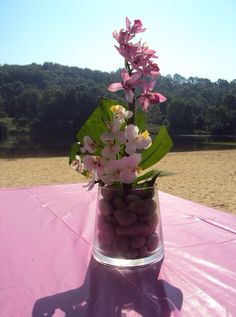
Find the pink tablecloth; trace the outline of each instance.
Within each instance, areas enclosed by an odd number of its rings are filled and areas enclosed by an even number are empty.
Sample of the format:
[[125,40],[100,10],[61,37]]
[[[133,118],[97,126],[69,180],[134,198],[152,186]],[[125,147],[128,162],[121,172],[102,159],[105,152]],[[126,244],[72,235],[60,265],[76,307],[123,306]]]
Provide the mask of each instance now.
[[96,263],[91,256],[91,246],[93,237],[96,196],[96,191],[86,192],[81,184],[71,185],[47,186],[16,189],[0,189],[0,312],[0,317],[53,316],[119,317],[189,316],[219,317],[228,316],[236,316],[236,255],[236,217],[162,192],[159,192],[165,242],[165,259],[158,279],[158,269],[155,265],[147,269],[125,270],[112,269]]

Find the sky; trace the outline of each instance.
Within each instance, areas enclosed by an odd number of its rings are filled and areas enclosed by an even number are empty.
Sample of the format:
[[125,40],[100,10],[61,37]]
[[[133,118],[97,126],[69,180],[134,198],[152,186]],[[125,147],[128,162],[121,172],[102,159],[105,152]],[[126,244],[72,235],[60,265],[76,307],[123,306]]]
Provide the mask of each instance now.
[[115,71],[123,66],[123,60],[114,46],[116,42],[112,36],[112,31],[125,27],[125,17],[128,16],[131,20],[140,19],[147,30],[137,36],[137,41],[141,39],[157,52],[158,58],[157,62],[163,76],[179,74],[186,78],[191,76],[205,78],[215,81],[220,78],[230,81],[236,78],[236,0],[150,0],[146,1],[122,0],[115,1],[107,0],[0,0],[0,65],[7,64],[15,64],[24,65],[34,63],[42,64],[46,62],[58,63],[65,65],[104,71]]

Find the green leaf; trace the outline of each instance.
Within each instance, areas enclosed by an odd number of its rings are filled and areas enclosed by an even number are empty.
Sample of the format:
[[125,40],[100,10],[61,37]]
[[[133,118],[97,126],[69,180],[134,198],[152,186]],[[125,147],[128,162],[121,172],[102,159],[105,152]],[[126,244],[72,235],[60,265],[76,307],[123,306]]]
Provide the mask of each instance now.
[[135,113],[135,116],[134,125],[137,125],[140,131],[143,132],[145,129],[145,116],[144,112],[138,109],[137,110]]
[[78,149],[79,151],[79,145],[77,142],[73,144],[70,149],[69,158],[69,164],[71,164],[76,158],[75,159]]
[[[112,120],[112,114],[110,110],[110,107],[117,104],[117,101],[104,98],[101,98],[97,107],[91,115],[78,132],[77,135],[77,139],[82,145],[84,136],[88,135],[89,136],[96,142],[98,148],[104,146],[104,145],[100,139],[101,134],[107,130],[106,123],[108,121]],[[99,155],[99,150],[98,149],[98,153],[94,153]]]
[[144,170],[157,163],[158,162],[169,152],[173,145],[172,141],[167,131],[166,127],[162,126],[161,125],[159,132],[152,142],[152,145],[147,149],[143,151],[141,160],[140,167]]
[[[142,175],[138,177],[137,178],[135,182],[135,183],[139,183],[139,182],[144,180],[146,183],[149,179],[151,181],[154,177],[156,180],[157,176],[161,173],[161,171],[155,170],[151,170]],[[155,180],[154,181],[155,183]]]

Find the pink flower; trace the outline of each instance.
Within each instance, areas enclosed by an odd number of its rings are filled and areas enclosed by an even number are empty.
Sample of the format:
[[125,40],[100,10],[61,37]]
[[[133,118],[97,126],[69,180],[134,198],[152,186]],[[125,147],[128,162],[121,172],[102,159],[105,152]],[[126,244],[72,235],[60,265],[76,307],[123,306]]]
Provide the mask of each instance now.
[[152,50],[147,47],[148,46],[144,44],[139,46],[136,52],[132,57],[130,61],[131,65],[136,69],[141,66],[142,67],[143,67],[149,62],[151,58],[156,58],[156,54],[155,56],[156,51]]
[[143,74],[144,76],[148,76],[155,80],[160,74],[159,71],[160,70],[157,64],[152,62],[153,61],[149,61],[143,68]]
[[123,122],[117,118],[116,117],[112,120],[114,121],[106,122],[106,124],[107,128],[111,131],[104,132],[102,133],[100,138],[103,142],[103,143],[107,144],[112,141],[116,140],[122,143],[123,138],[124,140],[123,132],[119,130]]
[[83,157],[84,169],[89,171],[90,172],[94,173],[99,177],[100,177],[104,174],[106,163],[107,163],[105,159],[98,156],[94,157],[90,155],[86,155]]
[[121,182],[120,175],[121,172],[123,168],[123,165],[122,160],[109,160],[106,167],[106,174],[102,177],[102,181],[108,185],[113,183],[114,182]]
[[146,111],[150,103],[151,104],[157,104],[157,103],[166,101],[166,98],[162,95],[161,94],[156,92],[154,93],[151,92],[153,89],[155,85],[155,80],[151,80],[153,81],[147,82],[144,81],[141,83],[142,93],[138,99],[139,101],[140,106],[142,107],[143,111]]
[[142,29],[142,24],[141,20],[138,19],[134,20],[134,23],[131,27],[131,22],[127,16],[126,18],[126,28],[129,33],[134,34],[143,32],[147,29],[143,28]]
[[88,136],[84,136],[83,140],[84,144],[83,148],[82,146],[81,148],[81,152],[84,153],[88,152],[89,153],[94,153],[96,150],[96,145],[92,138]]
[[147,63],[151,63],[150,59],[152,58],[156,58],[155,51],[148,48],[149,47],[145,44],[141,44],[141,42],[139,42],[134,44],[132,43],[128,43],[120,44],[120,46],[119,47],[115,46],[119,52],[125,59],[126,61],[130,63],[133,68],[133,69],[140,70],[140,68],[144,69],[147,65]]
[[90,170],[95,170],[96,166],[96,161],[95,157],[94,157],[90,155],[86,155],[83,157],[83,161],[85,170],[92,171]]
[[124,89],[125,95],[126,98],[129,103],[132,103],[133,102],[134,94],[133,89],[138,83],[140,79],[141,75],[142,74],[138,71],[129,76],[128,72],[124,69],[121,70],[121,75],[122,79],[123,79],[121,83],[111,83],[113,84],[109,85],[108,90],[112,92],[116,92],[116,91]]
[[138,165],[141,160],[141,155],[139,154],[131,154],[133,155],[123,157],[119,160],[112,160],[108,161],[108,162],[105,175],[101,178],[103,182],[109,185],[110,185],[114,182],[122,182],[128,184],[133,182],[136,178],[136,177],[138,170]]
[[120,146],[119,145],[114,143],[113,141],[108,140],[106,141],[102,141],[107,145],[102,149],[101,154],[104,158],[111,159],[115,159],[116,157],[116,155],[119,151],[120,150]]
[[120,173],[120,178],[121,182],[128,184],[132,183],[135,181],[138,170],[138,165],[141,160],[141,155],[136,153],[129,156],[121,158],[123,168],[122,169]]
[[118,43],[122,44],[126,43],[134,37],[135,36],[128,33],[128,32],[123,30],[122,28],[119,33],[116,31],[115,30],[112,34],[113,36],[117,41]]
[[145,31],[145,28],[142,28],[142,24],[141,20],[136,19],[131,27],[131,21],[126,16],[126,30],[125,30],[122,28],[119,32],[115,31],[112,33],[114,38],[116,39],[119,44],[124,44],[131,40],[135,35],[135,34],[140,33]]

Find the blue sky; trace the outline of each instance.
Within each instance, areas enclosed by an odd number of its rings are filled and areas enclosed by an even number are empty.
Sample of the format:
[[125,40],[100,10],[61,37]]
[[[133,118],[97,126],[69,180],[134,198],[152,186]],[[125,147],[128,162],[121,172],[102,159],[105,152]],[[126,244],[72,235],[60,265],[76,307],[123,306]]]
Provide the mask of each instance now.
[[102,0],[0,0],[0,64],[22,64],[53,62],[65,65],[109,71],[113,71],[123,66],[123,60],[114,47],[115,41],[112,36],[111,32],[125,26],[125,17],[128,16],[132,20],[140,18],[147,31],[136,38],[148,43],[151,48],[157,51],[159,66],[163,75],[178,73],[187,78],[193,76],[208,78],[214,81],[220,78],[230,81],[236,78],[236,0],[154,0],[144,1],[122,0],[116,1]]

